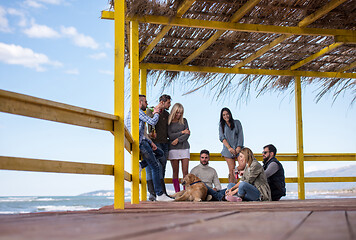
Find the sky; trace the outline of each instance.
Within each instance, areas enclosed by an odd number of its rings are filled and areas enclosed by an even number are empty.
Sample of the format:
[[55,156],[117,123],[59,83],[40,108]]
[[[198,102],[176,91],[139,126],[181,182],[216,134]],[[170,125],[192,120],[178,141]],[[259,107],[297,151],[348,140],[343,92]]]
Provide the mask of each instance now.
[[[101,11],[109,9],[106,1],[52,0],[0,0],[0,89],[28,95],[112,114],[114,107],[114,21],[100,19]],[[188,90],[176,84],[163,92],[172,95],[172,103],[182,103],[185,108],[184,116],[188,121],[191,132],[189,140],[192,152],[199,152],[203,149],[218,153],[223,147],[218,138],[218,125],[220,110],[224,107],[230,107],[234,118],[241,120],[245,138],[245,146],[249,147],[255,152],[260,153],[264,145],[272,143],[277,147],[279,153],[296,153],[296,141],[294,95],[289,92],[281,93],[271,92],[258,97],[254,91],[246,102],[237,104],[234,95],[217,102],[207,89],[187,95],[182,95]],[[114,143],[112,134],[108,132],[47,121],[4,113],[0,113],[0,155],[7,156],[92,163],[113,164]],[[355,106],[350,105],[353,95],[349,93],[342,95],[334,102],[330,94],[316,104],[314,99],[317,86],[303,86],[303,107],[304,151],[308,153],[356,153],[356,115]],[[75,195],[91,191],[113,189],[113,176],[108,176],[44,173],[0,170],[0,196],[24,196]],[[305,162],[305,172],[348,166],[356,162]],[[156,104],[161,92],[161,85],[148,86],[147,97],[150,106]],[[216,168],[220,177],[227,177],[227,166],[225,162],[210,162],[211,167]],[[296,163],[283,162],[287,177],[296,177]],[[130,155],[125,153],[125,170],[131,172]],[[168,163],[166,176],[171,178],[172,170]],[[127,111],[130,104],[128,96],[124,103]],[[199,163],[190,162],[190,169]],[[129,72],[126,68],[124,76],[129,77]],[[131,187],[128,182],[125,187]],[[156,80],[151,78],[149,82]]]

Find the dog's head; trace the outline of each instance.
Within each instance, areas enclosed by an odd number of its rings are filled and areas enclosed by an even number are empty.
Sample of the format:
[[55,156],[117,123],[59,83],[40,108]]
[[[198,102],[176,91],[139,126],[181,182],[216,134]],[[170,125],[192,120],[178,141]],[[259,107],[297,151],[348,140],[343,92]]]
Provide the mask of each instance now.
[[201,181],[201,179],[197,177],[193,174],[187,174],[182,180],[182,185],[187,186],[188,186],[193,183],[197,181]]

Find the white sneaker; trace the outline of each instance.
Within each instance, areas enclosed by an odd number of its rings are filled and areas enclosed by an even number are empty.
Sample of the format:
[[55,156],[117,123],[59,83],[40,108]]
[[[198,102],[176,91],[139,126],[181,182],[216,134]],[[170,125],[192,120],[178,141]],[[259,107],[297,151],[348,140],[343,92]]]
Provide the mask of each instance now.
[[156,201],[165,201],[166,202],[173,201],[175,200],[171,198],[166,195],[167,194],[163,194],[159,196],[156,196]]

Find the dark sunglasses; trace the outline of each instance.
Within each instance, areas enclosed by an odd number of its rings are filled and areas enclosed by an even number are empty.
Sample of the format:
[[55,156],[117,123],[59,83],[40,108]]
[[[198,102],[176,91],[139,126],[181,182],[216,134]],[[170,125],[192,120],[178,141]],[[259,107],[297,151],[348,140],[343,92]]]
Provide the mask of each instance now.
[[266,154],[270,152],[268,151],[263,151],[262,154]]

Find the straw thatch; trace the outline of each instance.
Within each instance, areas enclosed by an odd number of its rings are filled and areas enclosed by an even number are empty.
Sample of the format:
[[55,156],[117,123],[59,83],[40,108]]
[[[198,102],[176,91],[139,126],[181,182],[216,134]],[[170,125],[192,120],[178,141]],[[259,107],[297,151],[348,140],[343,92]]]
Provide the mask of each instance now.
[[[287,90],[294,85],[294,77],[278,76],[265,76],[251,75],[247,76],[207,73],[187,73],[166,71],[157,75],[164,86],[168,86],[172,83],[183,81],[191,91],[206,87],[214,91],[217,97],[225,95],[230,92],[240,90],[239,97],[247,96],[250,88],[254,87],[261,93],[273,89]],[[272,34],[226,31],[210,46],[188,64],[192,66],[227,67],[232,67],[282,35]],[[262,0],[238,21],[242,23],[285,26],[298,26],[299,22],[330,2],[329,0]],[[247,64],[242,68],[259,69],[288,70],[293,65],[335,42],[333,37],[293,35],[261,56]],[[180,27],[174,26],[142,61],[144,63],[156,63],[179,64],[201,46],[214,34],[217,30]],[[181,18],[187,18],[228,22],[236,11],[248,1],[244,0],[196,0]],[[306,71],[338,72],[338,70],[356,61],[356,47],[352,44],[345,44],[302,66],[297,70]],[[356,0],[348,0],[307,26],[314,28],[343,29],[356,30]],[[153,15],[170,17],[176,16],[178,7],[184,0],[126,0],[126,16],[140,16]],[[335,98],[341,93],[349,90],[356,96],[356,80],[348,79],[313,78],[302,78],[304,84],[316,83],[321,87],[315,98],[319,99],[327,93],[332,91]],[[160,25],[140,23],[139,28],[139,45],[140,55],[164,27]],[[348,72],[355,72],[355,68],[345,71]],[[149,71],[149,74],[157,74],[156,71]],[[112,7],[115,1],[110,0]],[[180,77],[185,75],[184,82]],[[125,51],[129,52],[127,44]],[[127,54],[126,61],[130,60]]]

